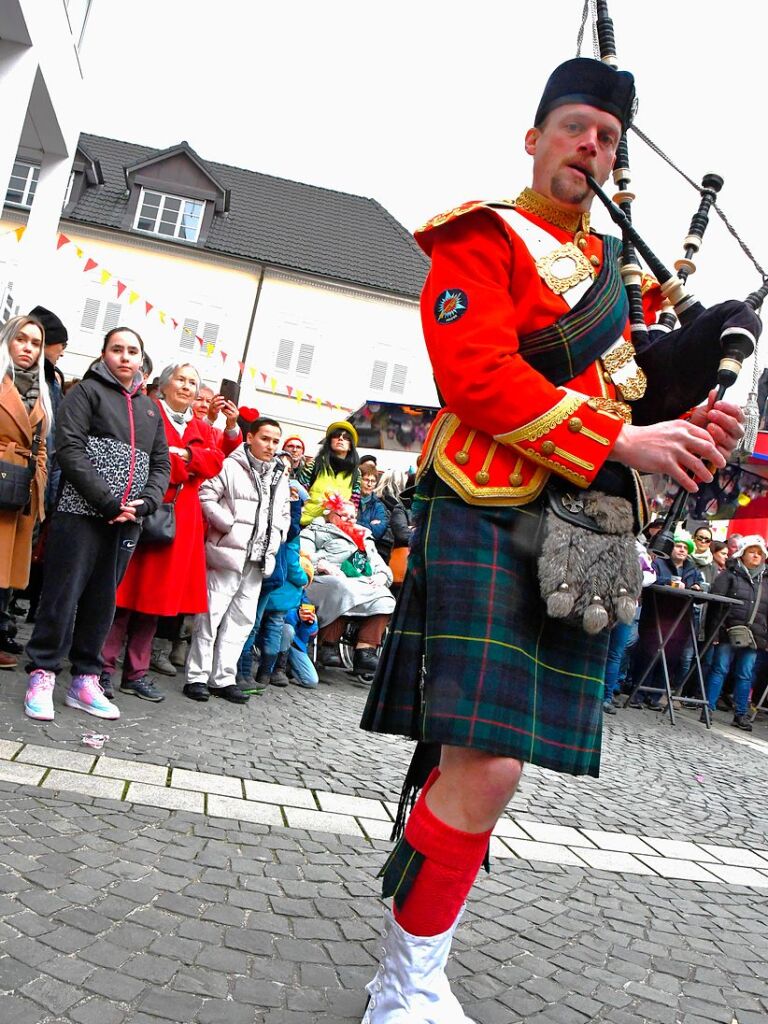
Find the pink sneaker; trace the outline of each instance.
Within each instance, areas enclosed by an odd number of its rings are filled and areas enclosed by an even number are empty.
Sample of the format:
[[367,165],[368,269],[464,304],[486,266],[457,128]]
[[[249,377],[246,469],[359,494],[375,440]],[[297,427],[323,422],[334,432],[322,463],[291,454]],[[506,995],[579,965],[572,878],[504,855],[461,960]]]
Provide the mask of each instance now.
[[34,669],[29,676],[24,705],[25,714],[32,719],[46,721],[54,720],[53,693],[56,677],[54,673],[41,669]]
[[73,677],[71,685],[65,697],[65,703],[70,707],[81,710],[96,717],[112,720],[120,718],[119,708],[105,697],[99,683],[99,675],[77,675]]

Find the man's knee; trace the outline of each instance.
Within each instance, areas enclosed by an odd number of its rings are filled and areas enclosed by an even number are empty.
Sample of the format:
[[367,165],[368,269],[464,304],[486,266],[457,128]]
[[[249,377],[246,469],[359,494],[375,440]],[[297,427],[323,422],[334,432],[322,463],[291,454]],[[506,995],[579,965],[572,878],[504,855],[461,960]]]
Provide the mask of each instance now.
[[441,758],[439,786],[433,788],[439,792],[431,792],[427,799],[429,806],[439,814],[452,808],[464,824],[456,826],[467,828],[472,831],[490,827],[514,795],[523,769],[523,763],[516,758],[504,757],[461,748],[444,747]]

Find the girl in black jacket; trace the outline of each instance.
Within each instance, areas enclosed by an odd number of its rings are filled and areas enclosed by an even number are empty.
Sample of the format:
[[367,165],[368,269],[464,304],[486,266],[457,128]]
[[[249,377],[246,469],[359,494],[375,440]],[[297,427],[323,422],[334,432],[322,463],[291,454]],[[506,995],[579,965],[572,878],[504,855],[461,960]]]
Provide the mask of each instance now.
[[106,334],[100,360],[64,398],[57,419],[57,456],[64,484],[49,531],[44,580],[34,631],[27,648],[29,679],[24,708],[28,717],[48,721],[54,718],[53,689],[64,658],[70,656],[72,680],[64,703],[100,718],[118,719],[120,710],[103,696],[99,683],[102,647],[114,617],[116,589],[138,540],[140,529],[138,519],[153,512],[162,501],[171,471],[162,420],[154,403],[142,393],[143,340],[131,329],[119,327]]

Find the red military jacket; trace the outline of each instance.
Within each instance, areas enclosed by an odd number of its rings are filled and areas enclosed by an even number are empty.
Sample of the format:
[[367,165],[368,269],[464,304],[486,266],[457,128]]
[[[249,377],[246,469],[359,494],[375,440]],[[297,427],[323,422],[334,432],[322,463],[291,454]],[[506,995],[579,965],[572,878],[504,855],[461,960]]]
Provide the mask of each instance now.
[[[631,418],[630,408],[619,396],[608,371],[599,359],[563,386],[557,387],[529,364],[520,352],[520,337],[551,325],[570,309],[569,303],[546,284],[526,243],[496,208],[475,201],[432,219],[414,235],[433,262],[420,299],[423,329],[438,388],[445,404],[426,439],[420,462],[420,473],[430,467],[468,503],[522,505],[537,497],[552,472],[583,488],[589,486],[610,454],[621,427]],[[588,218],[567,228],[517,206],[518,213],[556,238],[551,247],[574,241],[598,273],[603,259],[603,239],[589,231]],[[662,303],[658,286],[650,279],[643,279],[645,317],[651,322]],[[543,211],[562,223],[571,216],[533,193]],[[515,203],[505,200],[496,207],[515,207]],[[623,337],[630,337],[628,324]]]

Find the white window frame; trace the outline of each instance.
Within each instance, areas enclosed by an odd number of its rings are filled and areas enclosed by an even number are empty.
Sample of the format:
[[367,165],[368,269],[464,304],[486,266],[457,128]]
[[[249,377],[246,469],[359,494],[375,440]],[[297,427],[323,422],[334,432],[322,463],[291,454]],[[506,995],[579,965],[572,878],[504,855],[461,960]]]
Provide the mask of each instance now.
[[[14,161],[11,177],[13,176],[17,167],[25,167],[27,171],[25,184],[22,190],[22,197],[21,201],[8,199],[6,191],[5,203],[12,206],[30,209],[33,201],[39,177],[40,165],[31,162],[27,160],[19,159]],[[7,191],[11,189],[10,176]],[[15,177],[22,177],[16,173]]]
[[[140,194],[133,226],[134,230],[164,239],[195,243],[199,240],[200,232],[205,214],[206,201],[180,195],[162,192],[142,187]],[[184,204],[189,202],[199,204],[201,208],[195,238],[184,238],[179,233],[182,219],[185,214]],[[180,201],[180,205],[173,234],[169,235],[159,232],[158,227],[164,212],[167,198]],[[137,225],[141,219],[150,220],[149,216],[142,213],[145,197],[149,195],[158,196],[160,200],[155,217],[154,227],[151,229],[141,228]]]

